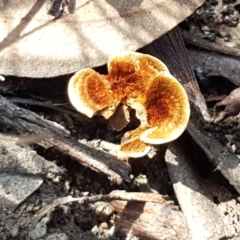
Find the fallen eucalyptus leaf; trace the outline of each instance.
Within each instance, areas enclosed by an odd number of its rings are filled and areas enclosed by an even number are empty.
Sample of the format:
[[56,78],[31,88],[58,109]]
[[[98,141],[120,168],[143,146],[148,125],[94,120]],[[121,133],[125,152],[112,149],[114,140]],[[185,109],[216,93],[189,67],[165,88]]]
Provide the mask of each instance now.
[[125,50],[135,50],[151,42],[173,28],[187,17],[198,7],[203,3],[203,0],[171,0],[173,1],[143,0],[122,1],[114,0],[86,0],[76,1],[75,11],[72,13],[63,12],[62,17],[57,19],[48,14],[51,1],[41,0],[35,1],[21,0],[23,1],[12,0],[0,2],[0,12],[1,16],[0,27],[0,57],[1,61],[0,70],[0,74],[5,75],[12,75],[30,77],[50,77],[75,72],[81,68],[99,66],[107,62],[108,55]]

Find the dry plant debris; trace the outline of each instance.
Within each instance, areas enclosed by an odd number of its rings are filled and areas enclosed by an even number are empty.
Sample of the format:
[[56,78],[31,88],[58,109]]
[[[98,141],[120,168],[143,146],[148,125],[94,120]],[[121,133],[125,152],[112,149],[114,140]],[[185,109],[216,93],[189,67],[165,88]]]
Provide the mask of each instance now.
[[[69,196],[57,199],[50,204],[42,208],[33,218],[31,225],[30,236],[35,232],[38,226],[40,219],[45,219],[47,214],[48,215],[57,207],[61,205],[77,202],[81,205],[93,203],[103,201],[107,202],[111,202],[113,210],[109,210],[112,211],[124,212],[122,204],[127,204],[121,201],[133,202],[133,207],[128,206],[129,213],[129,217],[131,214],[133,218],[133,216],[137,214],[143,214],[138,223],[136,221],[135,225],[134,234],[140,235],[139,234],[136,230],[136,227],[144,227],[145,230],[149,223],[149,218],[154,213],[151,211],[157,210],[166,216],[161,217],[158,213],[156,217],[160,223],[156,225],[162,229],[158,229],[159,233],[169,235],[173,235],[188,236],[188,230],[186,224],[182,215],[180,212],[174,211],[169,207],[172,203],[170,202],[168,198],[156,193],[143,193],[133,192],[129,193],[124,191],[115,190],[106,195],[85,196],[76,198]],[[156,236],[148,239],[157,239],[156,234],[152,229],[149,233],[145,233],[145,236]],[[143,211],[143,209],[145,202],[149,202],[147,206],[148,210]],[[97,212],[102,211],[104,215],[105,210],[96,209]],[[144,204],[139,207],[137,202],[141,202]],[[186,228],[187,230],[182,232],[182,227]],[[118,205],[116,200],[121,200]],[[141,235],[143,235],[143,231],[139,231]],[[156,203],[156,205],[151,205],[151,203]],[[134,215],[130,213],[135,211]],[[174,227],[174,231],[170,228]],[[119,218],[117,222],[121,221]],[[159,239],[165,239],[164,237]]]
[[128,106],[136,111],[136,116],[141,122],[140,126],[132,131],[126,132],[121,141],[119,158],[131,157],[136,158],[144,156],[149,152],[151,144],[163,144],[174,140],[180,136],[187,126],[190,114],[190,107],[187,95],[181,84],[170,73],[166,65],[156,58],[149,55],[133,52],[124,52],[110,57],[108,63],[108,75],[101,75],[94,70],[89,68],[83,69],[76,73],[70,80],[68,87],[68,96],[75,109],[91,118],[98,113],[108,119],[115,114],[119,114],[119,111],[116,112],[117,107],[121,104]]
[[189,163],[188,159],[190,154],[186,151],[183,150],[183,139],[177,141],[177,142],[170,144],[166,153],[165,158],[176,195],[189,227],[191,233],[192,239],[196,240],[209,239],[220,239],[225,236],[225,228],[218,212],[214,203],[206,197],[202,189],[201,183],[199,181],[194,175],[194,172]]
[[234,27],[238,25],[239,21],[239,13],[237,9],[239,2],[237,1],[232,2],[213,0],[206,0],[204,4],[198,9],[196,11],[193,17],[197,23],[199,23],[204,34],[203,38],[211,41],[215,41],[216,36],[220,36],[226,41],[231,41],[231,32],[229,27]]

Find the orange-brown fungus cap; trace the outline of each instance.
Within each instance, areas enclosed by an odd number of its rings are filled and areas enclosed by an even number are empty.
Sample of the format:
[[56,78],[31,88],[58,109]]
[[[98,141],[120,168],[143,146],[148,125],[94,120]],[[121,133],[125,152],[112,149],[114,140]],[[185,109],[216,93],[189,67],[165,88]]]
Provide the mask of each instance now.
[[[119,113],[117,111],[115,116],[113,115],[118,105],[121,103],[130,107],[136,110],[136,117],[140,119],[141,124],[138,128],[125,134],[121,143],[120,152],[130,157],[137,157],[144,156],[150,149],[150,144],[162,144],[173,140],[180,136],[187,126],[190,114],[190,108],[188,98],[184,89],[181,85],[170,73],[166,65],[159,60],[149,55],[132,52],[125,52],[109,58],[108,65],[109,72],[107,76],[101,75],[90,69],[84,69],[74,75],[70,81],[68,91],[70,100],[75,107],[81,112],[90,117],[97,113],[102,114],[106,119],[112,115],[117,118]],[[118,131],[128,122],[124,122],[121,126],[117,126]],[[111,120],[117,121],[113,117]]]
[[70,80],[68,87],[68,95],[71,102],[74,107],[80,112],[84,114],[89,117],[91,117],[97,113],[102,111],[104,116],[107,118],[111,116],[114,112],[117,106],[119,101],[114,97],[114,95],[109,87],[109,83],[105,75],[101,75],[92,69],[82,69],[73,76]]
[[141,136],[141,140],[149,144],[161,144],[172,141],[179,137],[186,128],[189,120],[190,114],[190,107],[187,95],[181,84],[169,73],[160,74],[149,84],[148,91],[146,98],[145,106],[147,110],[147,120],[148,124],[152,127],[145,131]]
[[140,137],[141,135],[146,129],[148,129],[141,126],[136,129],[125,133],[121,141],[120,151],[119,156],[125,156],[134,158],[141,157],[145,155],[149,152],[150,148],[150,146],[142,141],[141,141]]
[[108,63],[108,69],[109,73],[108,75],[111,88],[115,93],[123,99],[127,99],[132,98],[136,100],[137,102],[142,103],[145,93],[146,88],[149,81],[156,75],[160,72],[168,72],[166,65],[159,60],[149,55],[145,55],[140,53],[132,52],[125,52],[119,54],[115,56],[110,56]]

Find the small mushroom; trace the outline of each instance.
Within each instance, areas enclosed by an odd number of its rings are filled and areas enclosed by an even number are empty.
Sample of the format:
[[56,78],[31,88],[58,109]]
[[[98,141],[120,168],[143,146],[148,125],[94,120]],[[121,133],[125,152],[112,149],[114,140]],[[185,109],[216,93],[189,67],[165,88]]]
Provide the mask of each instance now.
[[110,57],[108,63],[108,75],[101,75],[90,69],[84,69],[75,74],[70,81],[68,88],[68,92],[70,100],[77,110],[91,118],[94,114],[102,114],[107,120],[111,115],[116,118],[115,114],[120,114],[116,110],[119,105],[122,104],[136,110],[136,116],[141,122],[140,126],[136,129],[125,133],[122,139],[120,149],[119,156],[134,157],[141,157],[147,154],[152,144],[163,144],[174,140],[180,136],[187,126],[190,114],[190,108],[188,98],[184,89],[181,85],[170,73],[166,65],[156,58],[149,55],[133,52],[124,52]]

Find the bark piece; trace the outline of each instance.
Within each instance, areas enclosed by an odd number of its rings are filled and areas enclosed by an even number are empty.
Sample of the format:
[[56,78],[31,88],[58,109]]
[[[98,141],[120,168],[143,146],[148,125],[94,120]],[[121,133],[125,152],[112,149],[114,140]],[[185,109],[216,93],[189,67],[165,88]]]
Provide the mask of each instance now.
[[[60,18],[56,19],[46,13],[51,7],[52,1],[43,0],[35,1],[21,0],[23,1],[0,1],[0,12],[1,16],[0,29],[1,34],[0,41],[0,57],[1,61],[0,72],[4,75],[11,75],[31,77],[48,77],[57,76],[78,71],[80,69],[87,67],[99,66],[106,63],[109,55],[118,52],[125,50],[135,50],[151,42],[171,29],[188,17],[193,11],[203,3],[203,0],[172,0],[170,3],[166,1],[150,0],[119,1],[117,0],[100,0],[96,1],[88,0],[75,1],[76,4],[69,14],[67,5],[63,13]],[[72,1],[64,1],[71,4]]]
[[180,141],[176,141],[178,142],[170,144],[165,157],[170,177],[173,183],[173,187],[178,199],[180,205],[189,226],[192,235],[192,239],[196,240],[209,239],[220,239],[225,236],[225,231],[223,223],[221,218],[215,206],[204,194],[199,183],[193,173],[191,167],[187,164],[186,159],[190,157],[186,153],[186,148],[184,151],[179,145]]
[[130,234],[137,237],[141,239],[158,240],[164,240],[168,239],[179,240],[186,240],[191,239],[188,226],[183,215],[180,211],[174,210],[169,206],[163,205],[159,203],[145,202],[147,203],[120,201],[116,200],[109,203],[120,216],[116,216],[115,221],[116,227],[121,229],[125,234]]
[[216,104],[217,108],[219,106],[225,106],[224,113],[229,116],[233,115],[237,115],[240,111],[240,88],[236,88],[227,96],[222,100]]

